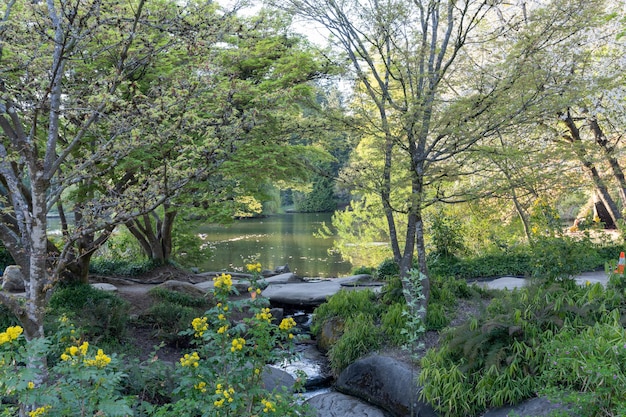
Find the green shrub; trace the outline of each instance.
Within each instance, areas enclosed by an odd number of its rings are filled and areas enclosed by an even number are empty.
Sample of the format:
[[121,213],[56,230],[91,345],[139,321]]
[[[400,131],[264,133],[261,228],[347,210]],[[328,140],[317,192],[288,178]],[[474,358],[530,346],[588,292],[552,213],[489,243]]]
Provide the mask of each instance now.
[[316,308],[314,312],[311,330],[315,335],[319,335],[323,323],[328,319],[332,317],[340,317],[346,319],[352,318],[358,314],[364,314],[375,318],[379,315],[381,307],[376,301],[376,295],[370,290],[351,291],[343,290],[329,298],[327,302]]
[[[423,358],[420,381],[424,386],[422,395],[440,411],[452,416],[475,415],[487,408],[496,407],[509,403],[516,403],[533,395],[542,384],[537,377],[542,373],[548,361],[547,354],[541,354],[541,348],[564,328],[571,328],[579,331],[611,317],[618,324],[624,312],[623,293],[610,289],[604,290],[600,284],[579,287],[566,282],[538,281],[531,286],[516,290],[499,292],[482,316],[473,318],[444,335],[440,350],[430,352]],[[588,366],[596,366],[590,362]]]
[[52,327],[57,319],[64,315],[70,318],[84,332],[86,336],[95,341],[105,341],[120,340],[125,334],[128,315],[130,307],[127,302],[113,293],[97,289],[88,284],[78,283],[72,283],[57,288],[51,297],[49,304],[48,322]]
[[428,302],[429,304],[426,313],[425,325],[427,330],[440,330],[447,326],[450,322],[450,319],[448,315],[446,306],[439,303]]
[[571,404],[580,416],[623,415],[626,410],[626,400],[623,395],[624,386],[626,386],[626,331],[619,321],[619,312],[607,315],[604,323],[598,323],[583,330],[567,327],[550,339],[543,342],[541,346],[542,355],[537,362],[541,370],[539,378],[545,393],[552,394],[556,400]]
[[386,305],[392,305],[398,303],[405,302],[405,298],[403,293],[403,289],[402,282],[398,276],[394,277],[389,277],[386,282],[381,291],[381,302]]
[[155,332],[155,336],[169,344],[177,346],[187,346],[190,340],[188,336],[180,335],[180,332],[189,327],[189,323],[195,318],[213,305],[207,298],[188,294],[159,287],[155,287],[149,291],[149,295],[155,299],[155,303],[142,315],[140,319],[143,323],[151,326]]
[[347,319],[344,328],[344,333],[340,339],[332,346],[328,353],[330,364],[334,373],[338,374],[349,365],[358,359],[371,352],[376,350],[381,347],[383,338],[383,333],[381,329],[375,325],[374,319],[371,315],[364,313],[359,313]]
[[377,279],[384,280],[393,277],[398,277],[400,272],[399,266],[394,259],[388,258],[381,262],[376,269],[376,275]]
[[406,309],[406,303],[395,303],[390,306],[387,309],[383,314],[381,318],[381,329],[385,336],[386,341],[392,345],[401,346],[407,342],[407,335],[401,331],[406,327],[407,321],[407,317],[405,313]]
[[15,263],[15,262],[10,254],[4,245],[0,244],[0,271],[3,271],[7,266],[16,264]]
[[377,270],[373,267],[361,266],[353,269],[352,272],[353,275],[367,274],[371,275],[375,275],[376,271]]
[[137,276],[145,273],[153,269],[157,266],[153,261],[145,259],[143,260],[117,260],[102,258],[95,258],[90,262],[89,269],[90,273],[94,274],[110,276],[116,275],[129,276]]

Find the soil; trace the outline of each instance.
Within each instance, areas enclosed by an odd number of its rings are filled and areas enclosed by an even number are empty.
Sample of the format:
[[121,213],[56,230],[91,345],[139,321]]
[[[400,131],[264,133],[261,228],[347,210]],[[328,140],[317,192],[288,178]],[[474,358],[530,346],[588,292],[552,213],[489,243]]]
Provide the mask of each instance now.
[[[170,266],[163,266],[150,271],[143,275],[137,277],[111,276],[101,276],[95,275],[90,277],[91,282],[103,282],[115,285],[118,289],[117,295],[129,302],[130,307],[127,337],[125,344],[129,345],[129,352],[137,352],[137,357],[143,361],[155,359],[155,347],[160,346],[161,342],[156,335],[156,330],[141,320],[141,316],[147,312],[155,301],[149,294],[149,290],[168,280],[176,280],[186,282],[195,282],[196,275]],[[170,345],[164,345],[157,350],[156,355],[160,360],[173,363],[179,360],[183,353],[183,348]]]

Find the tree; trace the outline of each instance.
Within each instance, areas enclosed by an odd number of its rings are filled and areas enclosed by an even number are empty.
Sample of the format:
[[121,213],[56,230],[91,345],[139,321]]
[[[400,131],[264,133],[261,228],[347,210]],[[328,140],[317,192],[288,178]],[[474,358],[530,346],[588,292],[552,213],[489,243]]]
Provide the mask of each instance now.
[[[376,173],[377,193],[383,205],[393,254],[400,267],[402,276],[407,277],[416,250],[420,271],[427,277],[423,209],[440,197],[430,192],[443,177],[458,175],[459,165],[454,159],[481,138],[470,121],[490,108],[489,91],[482,91],[481,100],[468,99],[455,88],[462,87],[455,64],[467,60],[462,52],[473,31],[492,8],[488,2],[393,1],[366,3],[352,1],[339,3],[331,1],[317,2],[296,0],[286,2],[297,12],[324,25],[332,34],[352,65],[356,79],[354,107],[365,133],[379,143],[381,170]],[[393,175],[394,170],[410,185],[401,192],[402,201],[396,200]],[[423,290],[427,301],[429,294],[429,280],[424,279]],[[403,223],[404,237],[399,236],[399,217]]]
[[[188,78],[189,66],[202,72],[200,77],[201,84],[194,95],[193,105],[189,105],[190,100],[176,101],[170,105],[160,124],[178,126],[180,121],[167,119],[178,103],[185,103],[184,113],[187,126],[197,122],[210,127],[210,131],[190,138],[187,151],[183,151],[189,165],[204,165],[203,174],[196,177],[187,193],[165,201],[159,210],[133,219],[126,223],[127,228],[138,240],[149,258],[160,263],[166,262],[172,254],[172,234],[174,222],[179,215],[227,223],[236,215],[253,212],[263,198],[264,188],[258,185],[267,182],[291,184],[307,181],[309,174],[308,164],[325,156],[324,152],[302,145],[293,144],[292,136],[298,131],[295,121],[302,117],[302,106],[313,98],[314,89],[311,82],[325,75],[329,68],[327,60],[309,48],[302,38],[289,35],[286,31],[288,24],[284,15],[260,12],[256,16],[233,19],[229,31],[225,31],[218,47],[209,46],[201,51],[195,60],[182,68],[176,76],[182,79]],[[142,164],[149,160],[157,166],[169,158],[163,154],[164,145],[160,145],[151,152],[142,154]],[[149,126],[144,134],[151,136],[162,135],[162,131]],[[197,147],[216,157],[205,158],[192,148]],[[164,143],[174,143],[171,138],[165,138]],[[211,71],[203,70],[208,65]]]
[[[123,224],[152,211],[202,173],[202,168],[190,167],[186,170],[173,170],[177,175],[155,175],[169,165],[184,165],[185,155],[177,155],[158,167],[142,163],[139,153],[158,145],[149,137],[140,135],[143,124],[153,116],[153,126],[158,125],[158,117],[166,112],[167,101],[181,98],[179,89],[169,97],[170,90],[161,90],[158,77],[149,78],[142,76],[154,66],[173,62],[167,56],[173,51],[179,54],[196,43],[216,41],[218,37],[194,39],[192,35],[218,32],[212,24],[221,20],[214,5],[162,1],[148,4],[142,0],[120,4],[95,0],[89,2],[7,3],[0,40],[3,69],[1,77],[0,126],[3,138],[0,144],[0,179],[2,186],[3,221],[0,225],[0,238],[22,270],[27,282],[27,295],[25,303],[6,293],[0,294],[0,300],[16,314],[28,339],[44,336],[43,319],[47,296],[67,266],[85,254],[75,252],[75,243],[83,239],[88,243],[97,231],[108,234],[115,225]],[[73,211],[78,214],[73,226],[65,225],[63,239],[59,246],[53,246],[47,235],[47,214],[54,205],[67,200],[70,194],[74,204]],[[179,122],[185,121],[179,112]]]

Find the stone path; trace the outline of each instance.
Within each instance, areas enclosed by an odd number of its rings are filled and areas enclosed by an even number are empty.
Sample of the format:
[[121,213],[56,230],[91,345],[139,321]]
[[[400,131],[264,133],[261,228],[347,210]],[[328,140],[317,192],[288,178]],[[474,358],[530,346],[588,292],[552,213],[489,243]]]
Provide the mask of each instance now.
[[[523,287],[529,284],[530,279],[516,277],[506,276],[489,281],[476,282],[476,284],[487,289],[495,289],[502,290],[506,289],[511,290],[517,288]],[[574,277],[574,280],[580,285],[587,285],[599,283],[606,287],[609,277],[605,271],[592,271],[590,272],[584,272]]]

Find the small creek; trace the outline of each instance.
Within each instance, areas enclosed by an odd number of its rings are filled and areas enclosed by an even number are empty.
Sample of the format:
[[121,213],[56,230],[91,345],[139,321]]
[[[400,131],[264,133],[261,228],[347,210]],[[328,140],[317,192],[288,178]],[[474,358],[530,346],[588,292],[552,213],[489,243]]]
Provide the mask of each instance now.
[[[304,372],[306,379],[305,387],[306,391],[302,394],[303,400],[309,399],[316,395],[332,391],[331,386],[334,381],[328,359],[325,354],[319,351],[314,340],[305,338],[304,340],[296,345],[295,357],[290,361],[279,364],[274,364],[273,366],[286,372],[295,378],[298,378],[298,372]],[[301,334],[307,335],[310,334],[310,326],[313,314],[301,311],[296,311],[285,315],[293,317]]]

